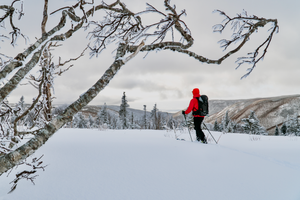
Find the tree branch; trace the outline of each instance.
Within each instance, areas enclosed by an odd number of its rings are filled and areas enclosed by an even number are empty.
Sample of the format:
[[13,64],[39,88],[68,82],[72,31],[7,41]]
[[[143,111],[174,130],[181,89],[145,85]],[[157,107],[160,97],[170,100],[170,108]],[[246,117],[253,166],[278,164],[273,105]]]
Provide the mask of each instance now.
[[59,115],[50,122],[44,126],[45,127],[38,132],[35,137],[30,140],[20,147],[13,151],[7,154],[0,157],[0,176],[4,173],[18,164],[18,163],[31,155],[40,147],[58,130],[65,124],[70,121],[71,121],[73,116],[91,101],[96,97],[98,93],[106,87],[110,81],[116,74],[124,64],[124,63],[120,58],[124,56],[126,51],[126,45],[120,44],[117,52],[115,61],[113,63],[106,71],[103,75],[89,90],[79,97],[79,99],[70,105],[66,108],[63,114]]
[[56,26],[51,30],[47,33],[46,33],[32,45],[29,47],[23,52],[18,54],[11,62],[6,65],[0,73],[0,79],[2,79],[4,78],[16,68],[22,66],[22,62],[19,61],[23,61],[42,44],[52,35],[58,31],[63,27],[65,26],[66,20],[66,13],[63,13],[60,21],[58,25]]
[[[35,42],[36,43],[32,45],[24,51],[24,52],[17,55],[14,60],[7,64],[0,73],[0,79],[4,78],[17,67],[18,67],[22,66],[22,62],[18,62],[20,61],[24,61],[27,56],[31,54],[34,51],[42,44],[48,40],[51,41],[63,41],[66,39],[70,38],[73,34],[75,32],[82,28],[84,21],[83,19],[73,28],[69,30],[65,33],[58,35],[55,36],[49,39],[49,36],[53,35],[54,33],[59,31],[61,28],[65,26],[66,21],[67,11],[63,11],[62,14],[59,24],[47,33],[44,33],[42,37]],[[41,50],[39,50],[34,54],[33,58],[29,64],[26,64],[27,67],[23,67],[27,70],[22,69],[18,71],[20,72],[17,76],[13,76],[13,77],[10,82],[6,84],[3,88],[0,89],[0,102],[2,102],[5,97],[14,89],[15,89],[18,84],[30,70],[34,67],[37,62],[37,60],[36,56],[42,54],[40,54]],[[109,6],[98,6],[97,9],[111,8],[110,6],[115,5],[113,4]],[[89,16],[93,13],[90,11],[88,12],[87,12],[86,16]],[[36,60],[36,62],[31,62],[34,60]],[[12,83],[11,81],[13,81],[13,85]]]
[[38,102],[42,94],[42,86],[44,83],[44,77],[43,75],[39,85],[38,90],[38,95],[34,100],[30,107],[28,109],[15,119],[13,123],[14,127],[14,136],[16,136],[20,135],[18,131],[17,130],[17,124],[19,120],[20,120],[28,114],[35,106]]
[[48,17],[48,0],[45,0],[43,15],[43,18],[41,26],[42,31],[42,35],[46,34],[46,27],[45,29]]
[[34,53],[34,54],[29,62],[23,68],[19,69],[17,73],[0,89],[0,102],[2,102],[17,86],[29,71],[37,64],[39,60],[44,47],[46,46],[44,44],[41,49]]

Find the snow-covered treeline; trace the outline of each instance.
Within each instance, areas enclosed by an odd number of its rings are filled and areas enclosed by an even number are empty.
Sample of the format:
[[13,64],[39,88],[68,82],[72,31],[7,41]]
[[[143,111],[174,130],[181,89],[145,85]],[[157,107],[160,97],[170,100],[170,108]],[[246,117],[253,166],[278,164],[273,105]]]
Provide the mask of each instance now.
[[[72,121],[68,123],[65,127],[72,128],[88,128],[95,129],[93,128],[104,129],[152,129],[156,130],[171,129],[182,129],[184,125],[182,119],[174,119],[172,114],[160,111],[155,103],[152,110],[148,112],[145,104],[143,111],[137,113],[129,110],[129,105],[124,91],[124,93],[122,97],[120,106],[118,111],[113,110],[108,107],[105,103],[99,110],[94,117],[90,112],[79,112],[74,116]],[[59,106],[57,109],[61,110]]]
[[[183,117],[176,117],[171,113],[161,112],[158,108],[157,104],[154,104],[151,110],[147,110],[147,106],[143,105],[143,110],[130,109],[130,107],[124,92],[120,102],[120,106],[107,106],[105,102],[102,106],[93,106],[98,108],[96,109],[84,109],[76,114],[69,123],[64,126],[66,128],[78,128],[99,129],[103,130],[108,129],[144,129],[165,130],[182,129],[185,127],[189,127],[189,129],[193,130],[193,117],[190,115],[187,116],[187,122],[185,122]],[[242,119],[240,123],[238,123],[234,120],[231,119],[227,111],[220,122],[216,121],[212,124],[205,122],[209,130],[214,131],[218,131],[226,133],[242,133],[258,135],[268,135],[266,129],[260,122],[260,121],[253,110],[248,117]],[[39,126],[45,124],[45,117],[44,113],[37,114],[33,112],[18,121],[18,129],[27,130],[38,130]],[[296,114],[295,116],[290,116],[286,122],[276,128],[274,133],[271,135],[300,135],[300,123]],[[21,97],[20,101],[12,107],[14,110],[18,110],[18,115],[22,114],[26,108],[25,99]],[[53,108],[52,117],[61,114],[67,105],[60,105]],[[14,127],[8,123],[4,123],[5,119],[2,118],[2,127]],[[12,121],[17,117],[15,116],[11,115],[10,119],[6,119],[6,121]],[[5,110],[4,105],[1,110]],[[7,102],[6,105],[12,105]]]
[[[268,135],[268,133],[266,129],[260,122],[254,111],[251,111],[249,117],[245,118],[242,119],[240,124],[230,118],[227,111],[220,122],[219,123],[216,119],[215,121],[212,130],[217,131],[221,131],[227,133],[244,133],[258,135]],[[300,124],[297,113],[296,115],[290,116],[289,116],[287,121],[285,122],[280,126],[276,126],[276,128],[273,134],[271,135],[293,135],[300,136]]]
[[[179,118],[175,119],[173,118],[172,114],[165,112],[161,112],[158,108],[156,103],[151,110],[147,111],[146,104],[143,110],[138,112],[133,109],[129,109],[129,105],[126,96],[124,92],[120,102],[120,106],[107,106],[105,102],[104,105],[99,106],[95,106],[90,109],[84,109],[76,114],[64,127],[67,128],[102,129],[152,129],[156,130],[173,129],[182,129],[184,125],[183,120]],[[20,120],[17,127],[28,131],[34,127],[34,130],[39,129],[39,127],[45,123],[44,115],[43,112],[32,112],[25,117]],[[18,109],[18,115],[21,115],[28,106],[25,102],[23,96],[17,104],[10,104],[13,109]],[[51,117],[55,117],[63,112],[67,105],[57,105],[59,106],[54,106]],[[16,117],[12,117],[8,122],[7,127],[14,127],[8,124]],[[7,105],[9,104],[7,101]]]
[[259,119],[260,123],[266,130],[270,135],[276,135],[276,126],[278,130],[278,134],[286,134],[285,128],[281,132],[281,126],[285,127],[285,124],[289,126],[294,127],[287,131],[287,134],[295,134],[295,127],[296,127],[292,121],[297,121],[296,118],[300,118],[300,95],[297,94],[293,95],[286,95],[288,96],[281,95],[273,97],[266,97],[249,99],[231,100],[210,100],[210,116],[206,118],[206,122],[214,124],[216,120],[219,125],[222,122],[225,115],[228,115],[230,119],[236,123],[242,124],[244,118],[249,118],[251,111],[255,111],[255,116]]

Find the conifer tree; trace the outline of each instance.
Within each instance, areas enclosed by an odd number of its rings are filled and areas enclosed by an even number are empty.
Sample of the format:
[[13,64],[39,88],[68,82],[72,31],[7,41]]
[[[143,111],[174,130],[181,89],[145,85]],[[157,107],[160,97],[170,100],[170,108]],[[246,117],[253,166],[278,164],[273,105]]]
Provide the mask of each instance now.
[[146,105],[144,105],[144,112],[142,120],[142,127],[143,129],[147,129],[147,123],[148,125],[147,118]]
[[133,112],[131,112],[129,123],[129,127],[132,129],[136,128],[135,127],[134,118]]
[[291,134],[298,135],[300,131],[300,126],[297,114],[294,115],[294,116],[289,119],[287,123],[287,127],[286,134],[291,135]]
[[231,120],[230,119],[228,114],[228,110],[227,110],[225,115],[223,116],[222,123],[223,127],[222,130],[226,132],[231,132],[227,129],[229,129],[229,125]]
[[104,105],[101,109],[100,112],[100,117],[99,115],[100,119],[100,123],[101,125],[106,124],[108,125],[109,124],[108,121],[108,117],[107,106],[105,102]]
[[253,134],[257,135],[266,134],[266,131],[264,127],[260,125],[260,122],[256,115],[254,111],[251,111],[251,112],[248,118],[245,118],[241,120],[243,122],[242,126],[243,126],[245,132],[249,134]]
[[167,123],[167,127],[171,129],[176,129],[178,125],[177,122],[173,117],[174,116],[171,116],[168,121]]
[[151,116],[150,114],[151,120],[151,128],[156,129],[157,116],[158,108],[157,110],[157,106],[156,103],[151,111]]
[[276,124],[275,133],[274,135],[277,136],[279,135],[279,129],[277,125]]
[[219,131],[217,132],[221,131],[219,127],[219,125],[216,119],[214,125],[213,130],[215,131]]
[[88,124],[89,128],[94,128],[95,122],[92,116],[90,115],[89,114],[88,120]]
[[25,108],[25,105],[24,96],[21,96],[20,100],[17,104],[17,108],[18,106],[23,112]]
[[127,107],[129,107],[128,103],[127,102],[125,92],[123,92],[122,101],[121,105],[120,106],[119,115],[120,123],[121,123],[120,125],[122,129],[126,129],[129,128],[128,116]]
[[74,117],[73,122],[75,128],[88,128],[88,123],[87,121],[81,112],[77,113]]
[[163,129],[164,122],[163,121],[163,116],[161,112],[160,113],[158,107],[157,109],[157,104],[155,104],[151,112],[151,125],[152,129],[157,129],[155,130]]
[[287,126],[286,123],[283,123],[282,127],[281,125],[281,133],[282,135],[286,135],[287,130]]
[[234,131],[234,126],[233,128],[234,125],[232,121],[230,120],[227,126],[227,130],[225,130],[229,133],[233,133]]
[[97,113],[97,115],[95,121],[95,126],[98,128],[100,128],[101,124],[101,108]]
[[162,130],[164,126],[165,128],[166,124],[166,123],[163,116],[163,113],[159,111],[157,114],[157,118],[156,127],[157,130]]
[[116,117],[112,115],[108,115],[110,116],[109,125],[111,129],[117,129],[118,127],[118,125],[119,117]]
[[234,121],[231,121],[232,131],[232,133],[238,133],[242,132],[242,129],[241,125]]

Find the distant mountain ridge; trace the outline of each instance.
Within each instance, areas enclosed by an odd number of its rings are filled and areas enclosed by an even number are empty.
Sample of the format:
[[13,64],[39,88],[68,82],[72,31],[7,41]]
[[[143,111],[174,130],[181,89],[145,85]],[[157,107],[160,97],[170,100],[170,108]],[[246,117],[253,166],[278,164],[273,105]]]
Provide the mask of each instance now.
[[[91,116],[96,117],[97,114],[103,106],[104,105],[86,105],[81,111],[84,115],[89,116],[87,115],[91,114]],[[127,110],[129,113],[130,114],[132,113],[134,116],[139,118],[143,116],[145,111],[128,107]],[[114,105],[107,105],[107,109],[110,114],[119,115],[120,106]],[[169,116],[173,115],[171,113],[163,112],[162,113],[164,116],[171,115]],[[152,108],[151,109],[146,111],[147,115],[147,116],[151,116],[150,115]]]
[[[209,115],[205,119],[205,123],[215,124],[213,123],[217,120],[219,124],[228,110],[229,117],[237,123],[241,123],[241,119],[248,118],[251,111],[254,111],[260,122],[267,130],[270,134],[274,134],[276,125],[280,126],[289,119],[289,117],[296,115],[300,118],[300,94],[298,95],[293,95],[273,97],[259,98],[248,99],[228,100],[209,100]],[[90,114],[95,117],[103,105],[101,106],[89,105],[85,106],[81,112],[86,115],[86,116]],[[134,116],[139,117],[143,116],[144,112],[143,110],[128,108],[129,113],[134,113]],[[107,108],[111,114],[118,115],[119,106],[107,105]],[[183,120],[181,110],[176,113],[163,113],[168,116],[172,116],[176,119]],[[150,114],[150,110],[146,112],[149,117]]]

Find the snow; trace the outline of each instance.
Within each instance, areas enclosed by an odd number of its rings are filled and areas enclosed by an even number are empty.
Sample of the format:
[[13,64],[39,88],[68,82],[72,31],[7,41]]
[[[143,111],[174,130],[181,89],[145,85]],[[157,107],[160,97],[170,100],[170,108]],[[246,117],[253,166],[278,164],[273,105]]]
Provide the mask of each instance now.
[[[188,132],[176,132],[177,137],[186,141],[176,140],[174,132],[147,130],[110,130],[104,131],[80,129],[63,129],[58,132],[41,148],[36,153],[37,158],[44,154],[43,162],[48,165],[44,172],[40,171],[34,186],[31,182],[23,180],[12,194],[7,194],[11,186],[10,182],[14,179],[13,171],[9,177],[2,175],[0,179],[0,200],[30,200],[40,199],[71,200],[94,199],[117,200],[190,200],[198,199],[214,200],[300,200],[300,161],[299,157],[300,147],[300,138],[285,136],[263,136],[257,137],[244,134],[222,134],[218,146],[210,139],[208,145],[196,142],[191,142]],[[212,132],[217,140],[221,133]]]

